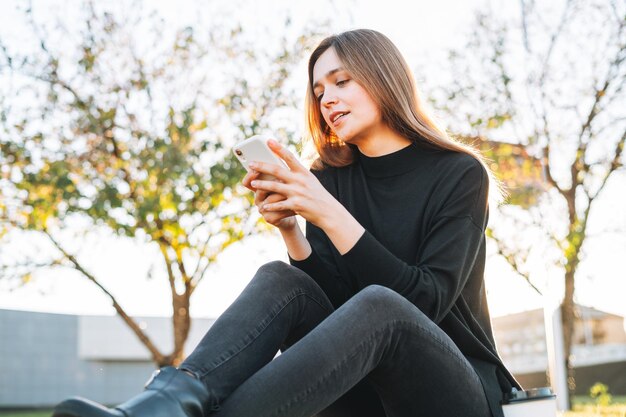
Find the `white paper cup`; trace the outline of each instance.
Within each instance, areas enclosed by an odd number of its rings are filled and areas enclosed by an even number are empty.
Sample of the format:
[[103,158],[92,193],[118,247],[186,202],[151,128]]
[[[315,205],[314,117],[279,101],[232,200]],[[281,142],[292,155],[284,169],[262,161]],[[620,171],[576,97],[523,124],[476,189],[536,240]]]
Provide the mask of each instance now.
[[556,397],[548,387],[520,391],[514,390],[510,393],[506,394],[502,404],[505,417],[556,417],[557,413],[556,401]]

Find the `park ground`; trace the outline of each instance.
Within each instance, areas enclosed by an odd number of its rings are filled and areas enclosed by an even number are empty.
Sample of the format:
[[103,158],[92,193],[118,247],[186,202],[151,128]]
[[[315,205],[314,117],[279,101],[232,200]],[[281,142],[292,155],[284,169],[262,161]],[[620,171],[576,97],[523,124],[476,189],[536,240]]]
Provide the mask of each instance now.
[[[626,417],[626,396],[617,396],[612,399],[611,404],[607,405],[598,405],[595,400],[588,397],[575,397],[573,411],[565,413],[560,417]],[[50,417],[51,410],[29,411],[16,411],[12,412],[0,410],[0,417]]]

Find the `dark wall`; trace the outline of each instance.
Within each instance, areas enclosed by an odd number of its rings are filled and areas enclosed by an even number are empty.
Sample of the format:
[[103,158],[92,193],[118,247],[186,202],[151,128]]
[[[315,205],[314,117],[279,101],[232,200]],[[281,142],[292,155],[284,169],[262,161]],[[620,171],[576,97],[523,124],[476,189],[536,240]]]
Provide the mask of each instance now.
[[[574,375],[576,382],[575,395],[588,395],[591,387],[597,382],[601,382],[609,387],[609,392],[613,395],[626,395],[626,361],[621,362],[574,368]],[[540,387],[549,386],[547,373],[532,373],[530,374],[516,374],[515,376],[524,388]]]

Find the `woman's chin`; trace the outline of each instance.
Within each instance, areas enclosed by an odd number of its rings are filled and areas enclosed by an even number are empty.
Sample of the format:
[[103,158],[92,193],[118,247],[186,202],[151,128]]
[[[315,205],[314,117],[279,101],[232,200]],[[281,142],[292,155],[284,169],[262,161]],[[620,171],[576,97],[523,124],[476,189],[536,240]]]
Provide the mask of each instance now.
[[345,132],[335,132],[336,137],[342,142],[345,144],[353,143],[354,139],[355,139],[355,135],[348,133],[344,131]]

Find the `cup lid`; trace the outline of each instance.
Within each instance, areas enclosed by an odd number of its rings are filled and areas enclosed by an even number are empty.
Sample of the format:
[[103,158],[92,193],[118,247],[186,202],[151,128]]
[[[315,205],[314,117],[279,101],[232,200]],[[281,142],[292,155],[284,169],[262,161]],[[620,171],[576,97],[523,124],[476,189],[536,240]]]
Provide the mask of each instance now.
[[520,401],[537,400],[551,398],[557,397],[555,396],[550,387],[542,387],[540,388],[535,388],[527,390],[518,390],[514,387],[511,392],[504,395],[504,402],[506,403]]

